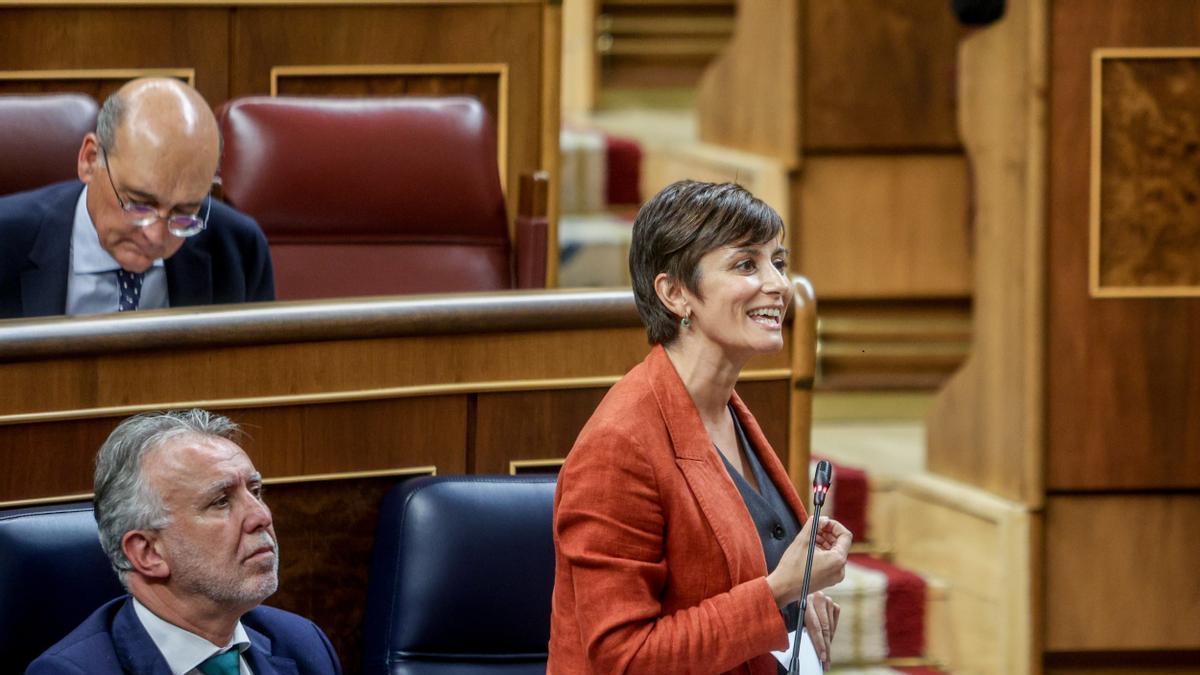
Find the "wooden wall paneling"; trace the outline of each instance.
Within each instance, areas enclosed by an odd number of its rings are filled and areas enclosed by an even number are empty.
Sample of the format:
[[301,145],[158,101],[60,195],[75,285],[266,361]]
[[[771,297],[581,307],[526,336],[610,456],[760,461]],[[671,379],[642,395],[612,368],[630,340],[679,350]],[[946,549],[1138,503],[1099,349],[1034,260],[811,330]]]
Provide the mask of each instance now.
[[[564,11],[561,3],[551,2],[543,5],[542,45],[540,169],[549,173],[550,179],[547,194],[547,253],[545,286],[552,289],[558,287],[559,243],[558,229],[561,189],[560,157],[559,142],[561,129],[563,76],[562,72]],[[526,198],[515,194],[514,202]]]
[[967,228],[967,178],[965,161],[959,155],[899,155],[883,156],[807,157],[803,168],[794,181],[793,193],[800,226],[792,229],[792,249],[798,253],[796,268],[810,278],[822,299],[880,297],[967,296],[971,294],[971,259]]
[[[258,468],[268,478],[386,470],[417,466],[434,466],[439,473],[467,473],[467,413],[465,395],[357,401],[341,403],[264,407],[202,406],[223,413],[243,426],[248,435],[240,442]],[[0,502],[84,494],[92,491],[94,454],[125,414],[39,423],[0,425],[0,467]]]
[[789,408],[791,383],[788,379],[782,380],[742,380],[736,386],[736,391],[753,414],[772,448],[784,466],[788,467],[789,429]]
[[77,69],[10,71],[0,71],[0,94],[56,93],[60,92],[89,94],[100,103],[127,81],[136,78],[153,76],[172,77],[195,86],[195,70],[190,68],[159,69],[155,68],[136,69],[132,68],[96,69],[81,68]]
[[803,143],[806,154],[811,152],[880,149],[957,149],[959,143],[956,126],[955,63],[960,29],[946,3],[939,0],[865,0],[854,2],[839,0],[808,0],[804,6],[802,99]]
[[[1045,575],[1046,647],[1047,651],[1200,650],[1200,579],[1196,574],[1200,561],[1195,542],[1200,541],[1200,495],[1194,494],[1148,495],[1050,496],[1046,504]],[[1136,659],[1126,664],[1110,664],[1135,666]]]
[[801,0],[739,0],[733,37],[723,51],[709,66],[702,77],[697,92],[698,131],[701,142],[737,149],[782,161],[789,169],[798,164],[801,157],[800,137],[801,119]]
[[1177,46],[1200,44],[1200,22],[1192,5],[1178,2],[1118,0],[1098,5],[1080,0],[1063,0],[1052,4],[1051,33],[1050,148],[1054,169],[1049,178],[1049,228],[1047,269],[1055,270],[1048,283],[1048,352],[1055,355],[1047,364],[1047,489],[1056,490],[1200,488],[1200,381],[1200,302],[1195,299],[1092,299],[1088,294],[1089,108],[1091,97],[1091,53],[1096,48]]
[[[1009,1],[1004,19],[965,38],[960,51],[960,111],[963,139],[971,167],[973,299],[973,347],[967,362],[940,393],[927,421],[927,462],[929,470],[1035,507],[1042,502],[1044,395],[1046,172],[1047,3],[1042,0]],[[1070,356],[1055,352],[1056,359]]]
[[[5,8],[0,13],[0,35],[4,35],[4,49],[0,51],[0,71],[100,69],[111,70],[148,69],[155,71],[190,69],[195,71],[195,86],[210,104],[216,105],[228,97],[228,78],[229,10],[224,7],[175,7],[101,6],[92,7],[30,6]],[[117,87],[121,81],[105,77],[84,76],[75,90],[94,95],[100,100]],[[43,84],[49,91],[61,91],[56,87],[64,81],[58,80]]]
[[510,472],[510,462],[564,459],[572,447],[578,434],[608,390],[608,386],[590,388],[482,394],[478,395],[473,472],[485,474],[506,474]]
[[[271,70],[276,67],[333,64],[403,66],[421,64],[504,64],[508,67],[510,91],[508,119],[508,177],[541,169],[543,128],[542,109],[543,12],[540,3],[498,4],[462,4],[342,6],[239,7],[234,14],[230,44],[230,97],[269,92]],[[515,216],[516,200],[509,196],[509,221]]]

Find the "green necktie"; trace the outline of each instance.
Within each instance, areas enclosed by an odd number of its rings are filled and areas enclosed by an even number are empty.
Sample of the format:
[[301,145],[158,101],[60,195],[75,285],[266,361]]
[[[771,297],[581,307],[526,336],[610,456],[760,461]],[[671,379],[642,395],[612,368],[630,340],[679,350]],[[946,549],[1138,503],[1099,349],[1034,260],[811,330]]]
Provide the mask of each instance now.
[[208,658],[197,667],[200,671],[206,675],[239,675],[240,671],[239,664],[239,653],[236,649],[232,649],[223,653],[216,654]]

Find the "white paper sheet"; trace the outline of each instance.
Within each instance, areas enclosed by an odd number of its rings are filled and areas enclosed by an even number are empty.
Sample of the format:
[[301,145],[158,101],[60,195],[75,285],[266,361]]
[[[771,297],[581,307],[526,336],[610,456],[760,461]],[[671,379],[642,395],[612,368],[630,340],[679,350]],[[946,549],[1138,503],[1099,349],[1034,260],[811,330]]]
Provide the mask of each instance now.
[[821,663],[813,645],[806,631],[799,630],[789,633],[789,647],[783,651],[775,651],[771,654],[786,668],[790,665],[792,650],[796,645],[795,639],[797,632],[801,634],[798,663],[800,675],[820,675],[824,672]]

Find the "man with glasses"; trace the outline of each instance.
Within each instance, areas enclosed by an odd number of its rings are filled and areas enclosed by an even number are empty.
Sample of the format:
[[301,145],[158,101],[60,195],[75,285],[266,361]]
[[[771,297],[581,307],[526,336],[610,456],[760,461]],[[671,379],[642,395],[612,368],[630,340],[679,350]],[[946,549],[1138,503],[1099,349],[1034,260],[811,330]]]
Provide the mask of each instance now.
[[106,100],[99,113],[96,131],[85,136],[78,158],[78,180],[0,198],[0,318],[123,311],[170,307],[274,300],[273,270],[265,237],[252,219],[211,198],[220,152],[219,128],[210,107],[192,87],[171,78],[148,78],[131,81]]

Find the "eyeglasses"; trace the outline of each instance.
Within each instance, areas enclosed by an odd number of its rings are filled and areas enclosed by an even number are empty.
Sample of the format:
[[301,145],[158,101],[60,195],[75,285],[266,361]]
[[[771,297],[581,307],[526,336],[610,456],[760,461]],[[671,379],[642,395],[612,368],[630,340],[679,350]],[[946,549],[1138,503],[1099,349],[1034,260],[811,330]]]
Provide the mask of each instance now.
[[212,200],[211,191],[207,196],[204,215],[173,214],[166,217],[160,216],[157,208],[152,205],[134,202],[127,202],[123,199],[113,180],[111,172],[111,166],[108,160],[106,149],[102,146],[100,147],[109,181],[129,224],[142,228],[149,226],[161,219],[165,219],[169,231],[177,237],[189,237],[197,234],[205,230]]

